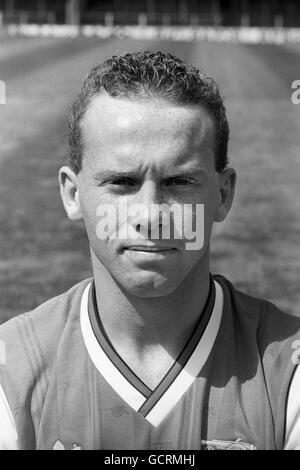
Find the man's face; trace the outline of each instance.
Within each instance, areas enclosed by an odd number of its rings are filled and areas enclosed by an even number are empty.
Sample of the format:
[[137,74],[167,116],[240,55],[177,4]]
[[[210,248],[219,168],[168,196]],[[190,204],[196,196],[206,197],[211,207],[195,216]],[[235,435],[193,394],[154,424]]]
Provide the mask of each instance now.
[[[207,266],[210,236],[219,198],[219,174],[215,171],[214,144],[215,139],[213,122],[207,111],[199,105],[174,105],[164,100],[112,98],[102,93],[92,101],[84,117],[82,124],[83,153],[81,170],[78,175],[78,196],[90,243],[93,262],[102,264],[119,284],[132,294],[144,297],[158,297],[172,292],[183,282],[185,278],[203,264]],[[151,210],[152,204],[176,204],[183,208],[184,204],[204,204],[204,246],[199,250],[186,250],[184,240],[176,239],[151,239],[150,227],[158,222]],[[105,239],[97,237],[97,225],[99,221],[99,207],[108,204],[114,208],[118,220],[119,206],[126,200],[127,208],[134,204],[142,204],[145,210],[134,221],[129,218],[126,223],[137,237],[124,239],[115,237],[116,230],[110,230]]]

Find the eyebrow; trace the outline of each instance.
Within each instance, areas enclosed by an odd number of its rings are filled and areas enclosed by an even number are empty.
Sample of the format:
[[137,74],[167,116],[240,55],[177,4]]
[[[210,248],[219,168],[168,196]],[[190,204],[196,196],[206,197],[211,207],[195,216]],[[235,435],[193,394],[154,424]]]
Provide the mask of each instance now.
[[126,177],[135,178],[139,175],[134,171],[120,171],[108,170],[104,170],[96,173],[94,176],[95,179],[98,180],[104,181],[116,178]]
[[[141,178],[137,171],[124,171],[104,170],[98,172],[94,175],[94,179],[101,181],[105,181],[117,178],[133,178],[131,179]],[[164,179],[180,177],[201,177],[206,176],[206,171],[202,169],[192,170],[194,169],[179,170],[179,169],[172,172],[162,177]]]
[[203,169],[185,169],[187,170],[181,169],[183,170],[174,171],[174,173],[171,173],[167,176],[171,177],[184,176],[196,177],[194,176],[204,176],[206,175],[206,171]]

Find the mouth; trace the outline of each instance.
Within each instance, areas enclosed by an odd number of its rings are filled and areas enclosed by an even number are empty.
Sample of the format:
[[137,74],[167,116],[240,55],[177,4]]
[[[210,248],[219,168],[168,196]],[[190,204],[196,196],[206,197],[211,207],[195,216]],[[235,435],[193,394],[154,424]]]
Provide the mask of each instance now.
[[177,251],[175,248],[154,247],[148,246],[133,246],[131,247],[125,247],[124,250],[134,251],[139,252],[147,252],[151,253],[153,252],[155,253]]
[[142,245],[123,246],[122,252],[127,254],[131,258],[137,261],[140,260],[159,260],[166,259],[173,256],[177,254],[179,250],[176,248],[168,246],[148,244],[144,244]]

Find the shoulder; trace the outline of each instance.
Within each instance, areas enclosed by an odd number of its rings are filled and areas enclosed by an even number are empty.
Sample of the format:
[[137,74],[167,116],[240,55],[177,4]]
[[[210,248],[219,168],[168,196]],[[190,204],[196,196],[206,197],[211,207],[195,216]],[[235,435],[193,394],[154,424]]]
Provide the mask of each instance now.
[[[283,432],[286,415],[286,407],[289,388],[296,368],[299,361],[299,351],[294,348],[299,347],[300,331],[300,318],[283,312],[272,303],[266,300],[251,296],[237,289],[224,277],[218,275],[213,277],[221,286],[224,294],[223,315],[223,330],[220,334],[224,344],[229,344],[239,368],[238,375],[242,383],[246,383],[248,388],[253,384],[252,392],[261,394],[265,388],[272,412],[275,426],[279,431],[278,437],[279,449],[283,444]],[[258,389],[256,384],[260,384]]]
[[77,284],[66,292],[44,303],[32,311],[22,314],[3,324],[0,328],[0,345],[2,352],[0,359],[0,384],[7,399],[8,405],[18,430],[21,448],[35,448],[35,438],[40,422],[45,399],[50,385],[56,376],[57,358],[64,340],[68,341],[73,332],[79,332],[80,306],[82,294],[91,279],[87,279]]
[[61,323],[65,322],[72,311],[77,308],[80,303],[81,297],[85,287],[86,287],[91,280],[90,278],[82,281],[73,286],[67,291],[55,297],[50,299],[37,307],[33,310],[19,315],[6,322],[0,326],[0,337],[5,335],[6,336],[19,330],[19,325],[28,322],[33,322],[36,330],[49,325],[57,320]]
[[13,370],[17,367],[21,371],[23,366],[26,370],[34,368],[46,367],[48,363],[51,363],[56,354],[56,350],[67,323],[72,319],[75,321],[77,316],[79,319],[80,303],[82,294],[91,279],[87,279],[75,285],[70,289],[64,293],[47,301],[33,310],[17,316],[10,320],[0,326],[0,338],[2,353],[5,370]]
[[221,285],[224,296],[224,305],[223,312],[231,316],[236,327],[240,332],[245,334],[249,339],[252,335],[260,346],[262,350],[266,350],[271,344],[278,344],[278,350],[282,349],[282,345],[286,342],[290,342],[295,338],[300,335],[300,316],[291,315],[284,312],[271,302],[245,293],[236,288],[223,276],[215,274],[214,279]]

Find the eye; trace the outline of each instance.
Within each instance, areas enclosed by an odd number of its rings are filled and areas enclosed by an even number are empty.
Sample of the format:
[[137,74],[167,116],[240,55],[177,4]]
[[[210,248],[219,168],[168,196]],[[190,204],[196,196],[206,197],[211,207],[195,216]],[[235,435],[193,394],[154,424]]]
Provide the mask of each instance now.
[[193,182],[191,179],[187,178],[180,177],[176,177],[174,178],[170,178],[170,179],[166,181],[166,185],[169,186],[185,186],[193,184]]
[[129,178],[125,177],[121,177],[111,181],[110,184],[114,185],[115,186],[131,186],[131,187],[135,186],[136,182],[132,180]]

